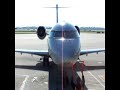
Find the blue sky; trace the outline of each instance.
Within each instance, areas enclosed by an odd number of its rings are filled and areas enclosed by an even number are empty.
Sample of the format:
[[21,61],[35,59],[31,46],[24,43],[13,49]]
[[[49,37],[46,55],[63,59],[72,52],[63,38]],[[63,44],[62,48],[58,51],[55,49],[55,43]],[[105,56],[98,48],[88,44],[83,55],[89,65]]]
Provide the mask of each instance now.
[[43,8],[46,7],[55,6],[57,2],[60,6],[69,7],[67,8],[59,9],[59,21],[65,21],[69,22],[74,25],[79,25],[80,27],[84,26],[85,27],[95,27],[93,26],[98,27],[104,27],[105,29],[105,0],[15,0],[15,27],[22,26],[41,26],[39,25],[51,26],[55,24],[56,22],[56,14],[55,9],[47,8]]

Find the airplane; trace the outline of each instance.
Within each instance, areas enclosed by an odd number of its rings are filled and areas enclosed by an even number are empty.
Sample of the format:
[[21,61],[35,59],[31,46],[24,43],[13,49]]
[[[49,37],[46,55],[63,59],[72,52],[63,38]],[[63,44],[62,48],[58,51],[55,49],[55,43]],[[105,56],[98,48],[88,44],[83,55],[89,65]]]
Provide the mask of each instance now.
[[[56,65],[60,66],[63,65],[61,66],[71,67],[71,63],[73,66],[77,61],[79,58],[79,56],[84,55],[90,54],[92,53],[105,52],[105,48],[91,49],[82,50],[81,48],[80,35],[80,30],[78,26],[75,26],[67,22],[65,22],[59,23],[58,20],[58,15],[56,20],[57,22],[55,26],[53,26],[48,36],[47,40],[48,46],[48,50],[35,50],[19,49],[15,49],[15,52],[22,53],[20,54],[25,53],[35,55],[42,56],[43,58],[43,66],[49,66],[49,58],[51,58]],[[39,39],[43,40],[46,36],[47,35],[46,30],[44,26],[39,26],[36,32]],[[58,5],[56,5],[57,10],[59,9]]]
[[[104,51],[106,50],[103,48],[97,49],[93,49],[81,50],[80,35],[80,28],[79,30],[78,26],[73,26],[72,24],[65,22],[64,21],[61,25],[61,23],[57,23],[51,30],[49,34],[47,42],[48,42],[48,50],[35,50],[19,49],[15,49],[15,52],[18,52],[22,54],[22,53],[26,53],[36,55],[43,56],[43,63],[45,66],[45,63],[49,64],[49,58],[53,58],[52,59],[54,63],[59,65],[63,63],[63,64],[67,64],[71,63],[75,64],[78,59],[80,55],[87,55],[91,53],[105,52]],[[37,35],[39,39],[43,40],[46,36],[46,30],[44,26],[39,26],[37,30]]]

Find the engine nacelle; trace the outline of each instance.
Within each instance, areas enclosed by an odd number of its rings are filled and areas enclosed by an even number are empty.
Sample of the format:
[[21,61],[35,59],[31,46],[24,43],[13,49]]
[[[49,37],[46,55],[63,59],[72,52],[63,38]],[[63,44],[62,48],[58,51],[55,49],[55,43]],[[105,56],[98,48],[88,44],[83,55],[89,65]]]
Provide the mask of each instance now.
[[77,26],[74,27],[77,29],[77,30],[80,35],[80,28]]
[[46,36],[46,31],[45,27],[41,26],[39,26],[37,30],[37,35],[39,39],[44,39]]

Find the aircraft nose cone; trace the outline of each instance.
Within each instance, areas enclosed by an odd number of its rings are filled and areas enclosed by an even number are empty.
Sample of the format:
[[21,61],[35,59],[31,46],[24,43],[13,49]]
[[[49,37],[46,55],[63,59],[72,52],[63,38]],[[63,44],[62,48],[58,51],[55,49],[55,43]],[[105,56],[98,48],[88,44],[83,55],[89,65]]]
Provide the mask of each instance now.
[[71,41],[69,40],[64,41],[66,42],[60,42],[56,43],[55,48],[54,46],[55,51],[54,49],[54,55],[56,60],[54,61],[57,63],[63,63],[61,62],[65,63],[70,62],[71,60],[71,62],[76,60],[78,58],[77,53],[79,53],[79,44],[77,45]]

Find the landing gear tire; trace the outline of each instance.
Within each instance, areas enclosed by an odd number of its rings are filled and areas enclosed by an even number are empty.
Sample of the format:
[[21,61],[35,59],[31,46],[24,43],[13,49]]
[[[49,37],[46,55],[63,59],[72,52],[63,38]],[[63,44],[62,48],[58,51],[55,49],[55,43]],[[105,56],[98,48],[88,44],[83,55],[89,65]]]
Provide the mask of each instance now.
[[43,60],[43,66],[49,66],[49,58],[48,57],[44,57]]

